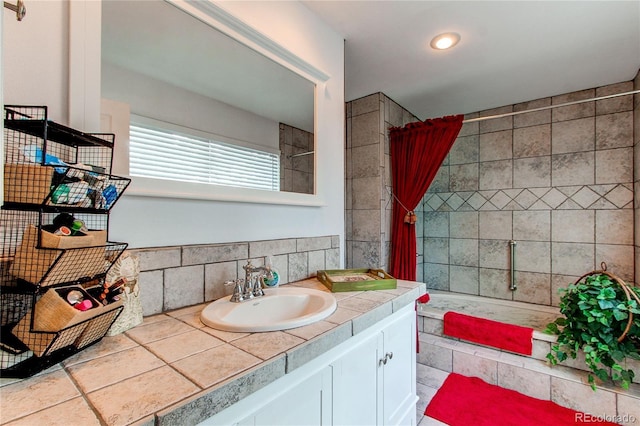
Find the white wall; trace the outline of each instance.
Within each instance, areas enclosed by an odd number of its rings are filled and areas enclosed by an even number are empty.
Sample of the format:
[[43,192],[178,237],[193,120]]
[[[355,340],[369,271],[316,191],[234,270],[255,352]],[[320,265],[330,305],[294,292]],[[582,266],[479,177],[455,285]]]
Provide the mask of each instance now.
[[275,150],[279,148],[279,123],[221,102],[126,69],[110,63],[102,63],[102,98],[128,103],[132,114],[138,115],[225,137]]
[[69,6],[67,2],[59,1],[30,1],[26,4],[27,14],[23,21],[18,22],[14,13],[8,10],[3,17],[3,36],[2,47],[4,80],[3,84],[4,100],[5,104],[44,105],[49,106],[49,117],[55,121],[66,123],[68,119],[68,54],[69,30],[68,26]]
[[[130,242],[130,247],[151,247],[171,245],[196,244],[331,235],[340,235],[342,251],[340,264],[344,263],[344,54],[343,39],[301,4],[296,2],[215,2],[235,16],[330,76],[317,93],[316,102],[317,169],[316,181],[318,196],[314,201],[318,206],[289,205],[265,203],[163,198],[125,194],[113,210],[111,218],[110,240]],[[13,47],[5,51],[5,87],[10,86],[13,90],[5,95],[5,101],[19,103],[43,103],[50,106],[55,119],[64,123],[69,84],[67,58],[68,21],[65,15],[67,9],[61,1],[30,1],[29,15],[37,16],[23,31],[28,35],[19,41],[23,50]],[[30,67],[27,74],[20,71],[27,55],[32,66],[37,57],[40,67]],[[100,122],[99,111],[95,111],[96,118],[86,122]],[[5,45],[19,38],[14,34],[11,40],[5,39]]]

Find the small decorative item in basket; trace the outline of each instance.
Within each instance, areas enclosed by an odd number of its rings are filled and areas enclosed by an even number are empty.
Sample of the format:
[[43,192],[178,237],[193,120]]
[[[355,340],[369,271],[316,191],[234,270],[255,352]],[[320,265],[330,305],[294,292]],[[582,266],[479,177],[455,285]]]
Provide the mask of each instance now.
[[132,255],[128,252],[124,252],[122,256],[117,260],[107,274],[106,281],[112,283],[124,278],[125,283],[122,292],[119,296],[123,299],[124,308],[121,314],[111,326],[107,332],[108,336],[116,335],[143,323],[143,311],[140,299],[140,292],[138,283],[140,270],[138,257]]
[[381,269],[342,269],[340,270],[321,270],[317,271],[317,277],[323,284],[333,292],[373,290],[394,289],[397,287],[397,280]]
[[564,316],[547,325],[546,332],[558,335],[557,343],[553,345],[547,359],[554,365],[565,360],[569,357],[576,359],[578,349],[584,352],[586,364],[594,374],[589,374],[589,382],[595,391],[595,376],[604,381],[610,379],[627,389],[635,376],[633,369],[623,369],[625,358],[640,359],[640,289],[628,285],[620,277],[607,271],[606,264],[602,263],[601,270],[594,270],[584,275],[566,289],[560,289],[565,293],[561,296],[560,311]]

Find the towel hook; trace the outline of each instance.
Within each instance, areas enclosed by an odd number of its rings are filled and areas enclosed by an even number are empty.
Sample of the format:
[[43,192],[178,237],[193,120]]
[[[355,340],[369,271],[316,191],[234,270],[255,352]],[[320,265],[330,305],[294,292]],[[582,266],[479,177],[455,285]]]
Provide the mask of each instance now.
[[22,21],[22,20],[26,14],[26,8],[23,1],[21,0],[17,0],[17,4],[12,4],[6,1],[4,1],[4,7],[16,12],[16,17],[18,21]]

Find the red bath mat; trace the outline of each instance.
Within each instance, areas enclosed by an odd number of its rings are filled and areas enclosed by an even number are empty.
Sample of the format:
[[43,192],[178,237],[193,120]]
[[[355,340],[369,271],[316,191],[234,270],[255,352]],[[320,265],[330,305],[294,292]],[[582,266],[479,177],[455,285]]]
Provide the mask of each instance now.
[[505,350],[525,355],[532,355],[532,337],[533,329],[525,327],[503,323],[491,320],[466,315],[451,311],[444,314],[444,328],[443,332],[445,335]]
[[531,426],[550,425],[557,426],[587,424],[592,425],[615,425],[596,416],[592,416],[563,407],[551,401],[542,400],[530,397],[515,391],[492,385],[476,377],[469,377],[454,373],[450,373],[442,386],[437,392],[427,407],[424,414],[452,426]]

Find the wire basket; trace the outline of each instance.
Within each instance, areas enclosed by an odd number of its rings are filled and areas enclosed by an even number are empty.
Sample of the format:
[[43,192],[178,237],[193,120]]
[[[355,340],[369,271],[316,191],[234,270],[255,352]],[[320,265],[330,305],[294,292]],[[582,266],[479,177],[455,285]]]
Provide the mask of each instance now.
[[[635,299],[640,306],[640,298],[625,281],[615,274],[608,272],[606,263],[602,261],[600,270],[594,270],[583,275],[575,281],[576,285],[586,278],[593,275],[606,275],[623,290],[628,301]],[[621,342],[627,337],[633,323],[634,317],[633,313],[629,312],[627,323],[623,332],[616,341]]]

